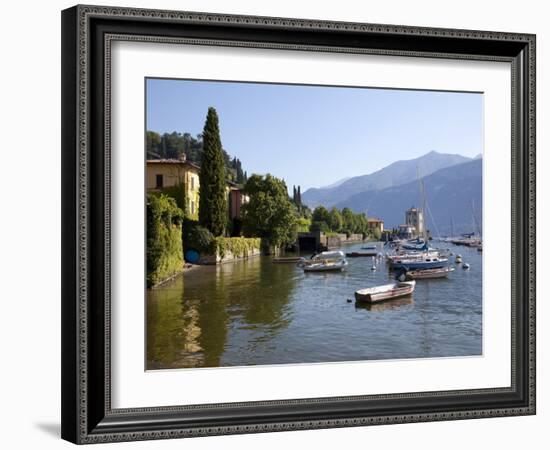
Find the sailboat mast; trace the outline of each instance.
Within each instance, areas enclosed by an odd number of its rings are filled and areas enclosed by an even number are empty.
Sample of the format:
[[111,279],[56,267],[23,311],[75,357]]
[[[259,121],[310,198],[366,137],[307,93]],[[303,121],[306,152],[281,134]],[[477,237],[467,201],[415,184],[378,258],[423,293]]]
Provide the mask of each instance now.
[[472,216],[474,223],[474,230],[475,232],[476,230],[481,238],[481,230],[480,228],[475,214],[474,199],[472,199],[471,204]]
[[421,200],[422,208],[421,206],[422,222],[422,237],[427,241],[426,222],[427,224],[426,203],[426,198],[424,182],[423,178],[420,177],[419,167],[417,165],[417,178],[419,182]]

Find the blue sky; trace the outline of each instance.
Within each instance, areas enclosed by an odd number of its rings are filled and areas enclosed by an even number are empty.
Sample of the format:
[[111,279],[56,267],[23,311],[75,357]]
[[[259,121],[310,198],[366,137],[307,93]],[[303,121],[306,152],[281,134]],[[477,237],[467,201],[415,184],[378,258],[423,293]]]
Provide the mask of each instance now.
[[478,93],[464,93],[313,86],[181,80],[147,79],[147,130],[161,132],[188,132],[195,136],[202,132],[208,107],[214,106],[219,114],[222,145],[228,153],[239,158],[248,173],[270,173],[285,180],[290,191],[293,185],[302,185],[302,192],[309,188],[328,185],[343,178],[370,173],[398,160],[415,158],[433,150],[443,153],[453,153],[473,157],[482,152],[483,127],[482,123],[483,95]]

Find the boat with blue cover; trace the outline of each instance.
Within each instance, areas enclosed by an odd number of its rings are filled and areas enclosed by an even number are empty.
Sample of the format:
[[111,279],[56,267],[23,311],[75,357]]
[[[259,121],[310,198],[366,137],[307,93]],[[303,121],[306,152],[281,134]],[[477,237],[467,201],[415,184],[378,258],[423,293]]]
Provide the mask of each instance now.
[[426,256],[425,258],[419,259],[402,260],[393,262],[393,269],[398,270],[403,269],[407,271],[414,270],[434,269],[446,267],[448,264],[448,259],[443,257],[435,256]]

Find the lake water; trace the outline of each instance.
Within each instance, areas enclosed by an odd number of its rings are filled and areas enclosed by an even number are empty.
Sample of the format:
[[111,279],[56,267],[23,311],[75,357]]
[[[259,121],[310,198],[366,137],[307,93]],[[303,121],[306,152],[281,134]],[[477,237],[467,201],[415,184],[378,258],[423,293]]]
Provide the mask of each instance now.
[[[413,296],[365,307],[355,306],[354,290],[390,282],[393,278],[384,259],[377,262],[377,271],[371,271],[372,258],[348,258],[349,264],[344,273],[305,273],[293,264],[273,264],[270,257],[261,257],[215,266],[205,266],[194,268],[159,288],[147,291],[147,369],[198,367],[239,366],[266,364],[279,364],[478,355],[482,354],[482,254],[475,249],[442,243],[435,244],[461,254],[472,268],[464,270],[450,258],[451,265],[457,269],[446,279],[418,280]],[[359,251],[364,243],[343,247],[343,251]]]

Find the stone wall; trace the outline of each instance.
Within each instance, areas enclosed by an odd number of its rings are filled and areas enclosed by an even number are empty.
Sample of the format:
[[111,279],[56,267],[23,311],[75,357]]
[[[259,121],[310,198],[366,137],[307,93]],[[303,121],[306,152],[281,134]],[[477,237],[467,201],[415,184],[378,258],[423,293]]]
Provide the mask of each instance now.
[[235,255],[230,251],[226,251],[223,256],[218,252],[214,255],[207,255],[201,256],[199,260],[199,264],[204,265],[212,265],[236,261],[253,257],[261,255],[260,249],[253,249],[245,256],[241,256]]
[[327,248],[332,249],[340,247],[343,244],[353,242],[362,242],[363,238],[362,234],[352,234],[348,237],[344,234],[338,234],[336,235],[326,236],[326,242],[325,244]]

